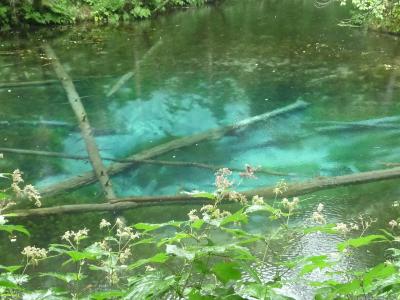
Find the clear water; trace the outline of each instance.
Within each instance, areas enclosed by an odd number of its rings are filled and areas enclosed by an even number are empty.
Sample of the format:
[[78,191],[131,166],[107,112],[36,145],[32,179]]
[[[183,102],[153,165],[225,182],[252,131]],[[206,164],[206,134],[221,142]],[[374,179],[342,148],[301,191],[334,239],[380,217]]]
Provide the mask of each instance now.
[[[107,26],[103,27],[82,26],[39,30],[33,33],[2,36],[0,44],[0,83],[57,79],[41,49],[44,39],[48,41],[75,82],[93,127],[98,129],[96,140],[103,156],[121,158],[166,141],[211,129],[287,105],[301,98],[312,105],[306,110],[275,118],[231,136],[169,153],[159,158],[166,160],[192,161],[241,168],[246,163],[295,174],[284,179],[288,181],[306,180],[320,176],[333,176],[384,168],[382,162],[400,162],[399,129],[373,128],[362,130],[339,130],[322,133],[317,130],[329,121],[356,121],[400,115],[399,64],[400,45],[397,37],[336,25],[349,14],[344,8],[333,6],[317,10],[312,1],[232,0],[220,5],[182,11],[154,19],[120,27]],[[0,121],[11,121],[9,126],[0,126],[1,147],[7,147],[52,151],[86,155],[80,132],[73,128],[77,122],[60,84],[0,88]],[[361,213],[379,217],[381,227],[397,213],[389,208],[392,202],[399,199],[400,189],[396,180],[322,192],[302,197],[305,221],[319,202],[324,202],[330,222],[347,221]],[[212,171],[200,169],[151,165],[142,165],[113,177],[113,183],[118,196],[175,194],[183,190],[212,190]],[[89,162],[6,154],[0,162],[1,170],[23,169],[27,181],[43,187],[89,170]],[[76,229],[85,226],[95,235],[100,218],[117,216],[110,212],[33,218],[22,221],[33,231],[30,241],[20,239],[18,246],[22,247],[28,243],[43,246],[50,241],[57,241],[67,228]],[[186,205],[182,209],[172,206],[138,208],[120,213],[131,223],[142,221],[155,222],[170,219],[183,219],[191,207]],[[102,197],[97,185],[43,200],[45,205],[100,202]],[[299,247],[288,255],[325,253],[331,251],[339,238],[316,235],[299,242]],[[283,177],[260,175],[257,180],[242,181],[241,189],[274,184]],[[133,70],[136,75],[111,97],[105,97],[113,84],[125,73]],[[356,264],[367,264],[383,259],[382,252],[363,253],[357,260]],[[9,240],[3,239],[0,248],[2,263],[14,262],[14,254],[9,252]],[[43,125],[18,125],[18,121],[39,121],[63,122],[72,126],[62,127]],[[268,228],[267,220],[254,217],[249,228]],[[141,62],[143,55],[161,39],[163,43]]]

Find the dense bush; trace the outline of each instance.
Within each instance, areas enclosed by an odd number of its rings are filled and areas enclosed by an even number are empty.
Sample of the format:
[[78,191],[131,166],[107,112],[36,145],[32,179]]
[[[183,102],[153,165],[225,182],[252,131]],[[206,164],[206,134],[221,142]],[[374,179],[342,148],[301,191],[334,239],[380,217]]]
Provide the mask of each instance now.
[[400,33],[400,0],[326,0],[317,0],[317,3],[322,6],[333,1],[338,2],[342,5],[348,5],[352,7],[352,18],[342,24],[361,25],[366,25],[371,28],[393,33]]
[[[400,299],[400,251],[397,246],[399,241],[399,227],[398,220],[389,221],[390,230],[383,230],[378,234],[367,234],[375,220],[363,215],[351,223],[329,224],[326,218],[323,204],[318,204],[309,219],[305,222],[293,221],[294,217],[301,212],[299,198],[288,199],[279,197],[288,188],[284,181],[279,182],[275,189],[275,198],[267,201],[257,196],[249,199],[234,190],[230,169],[221,169],[216,173],[214,193],[195,192],[203,198],[209,198],[209,203],[198,210],[191,210],[186,221],[171,221],[161,224],[141,223],[130,226],[123,220],[119,218],[112,222],[103,219],[99,225],[104,237],[97,241],[90,241],[89,230],[66,231],[60,239],[60,243],[43,248],[27,245],[20,254],[21,265],[0,265],[0,299],[188,299],[192,300],[211,299],[290,299],[281,288],[287,285],[307,286],[312,288],[316,299]],[[24,227],[10,224],[12,216],[5,213],[13,203],[11,194],[15,193],[19,199],[27,198],[40,206],[40,197],[31,185],[24,186],[21,174],[18,170],[10,174],[3,173],[1,177],[11,179],[11,187],[2,190],[0,206],[0,232],[30,234]],[[298,239],[312,234],[341,235],[345,238],[333,253],[322,253],[316,256],[288,258],[292,247]],[[387,261],[371,268],[359,269],[340,268],[340,263],[353,255],[358,248],[369,246],[377,243],[386,244],[390,254]],[[268,216],[269,232],[249,232],[244,225],[253,215]],[[221,202],[224,198],[234,202],[241,208],[234,213],[224,210]],[[254,177],[254,173],[247,170],[241,176]],[[38,264],[44,264],[48,270],[38,270]],[[272,270],[267,277],[262,270],[266,269]],[[400,206],[396,201],[394,207]]]
[[113,22],[113,23],[135,19],[146,18],[156,13],[172,8],[176,7],[195,6],[202,5],[208,2],[213,2],[210,0],[0,0],[0,25],[3,29],[12,26],[16,26],[26,24],[68,24],[77,22],[83,20],[89,20],[97,22]]

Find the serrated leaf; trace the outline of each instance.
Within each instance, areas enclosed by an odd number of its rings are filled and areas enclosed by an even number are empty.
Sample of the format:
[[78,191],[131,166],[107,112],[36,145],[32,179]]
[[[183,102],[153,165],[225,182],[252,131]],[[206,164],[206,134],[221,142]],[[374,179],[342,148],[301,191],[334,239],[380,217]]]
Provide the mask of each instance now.
[[220,225],[225,225],[231,223],[240,223],[242,222],[247,223],[248,219],[248,217],[243,211],[243,209],[240,209],[240,210],[233,214],[222,219],[220,223]]
[[0,225],[0,231],[5,231],[11,234],[15,232],[19,232],[24,234],[28,236],[30,236],[30,234],[29,232],[24,226],[20,225]]
[[22,268],[22,266],[18,265],[12,266],[8,266],[0,265],[0,269],[6,270],[8,272],[12,273]]
[[74,251],[66,251],[65,253],[69,256],[70,256],[73,261],[76,262],[86,259],[89,260],[96,260],[96,255],[90,252]]
[[162,263],[166,262],[169,258],[169,257],[166,253],[160,252],[162,253],[157,253],[157,254],[149,258],[143,259],[141,259],[130,265],[128,267],[129,270],[135,269],[149,263]]
[[385,236],[381,235],[367,235],[369,236],[358,237],[360,238],[350,239],[348,240],[338,244],[337,247],[339,251],[344,251],[346,248],[351,247],[356,248],[368,245],[374,242],[386,241],[388,240]]
[[145,232],[153,231],[166,226],[180,227],[180,225],[184,222],[169,221],[171,222],[157,224],[145,223],[138,223],[133,225],[134,228],[138,230],[142,230]]
[[239,280],[241,277],[240,265],[234,262],[223,262],[216,264],[212,269],[213,272],[219,280],[225,284],[231,281]]
[[96,300],[118,299],[121,299],[125,294],[125,292],[124,291],[116,290],[109,290],[111,291],[106,291],[96,292],[89,295],[89,299]]
[[166,252],[167,254],[171,254],[188,260],[193,260],[195,257],[195,253],[188,251],[175,245],[166,245]]

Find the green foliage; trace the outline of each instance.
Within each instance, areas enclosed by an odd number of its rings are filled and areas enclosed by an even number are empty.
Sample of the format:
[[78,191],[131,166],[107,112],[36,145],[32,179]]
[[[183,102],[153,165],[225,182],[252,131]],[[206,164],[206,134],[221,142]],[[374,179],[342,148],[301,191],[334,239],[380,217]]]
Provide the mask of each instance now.
[[[335,0],[340,2],[342,6],[343,5],[349,4],[353,9],[350,24],[359,25],[366,24],[371,27],[385,31],[395,33],[400,33],[400,1],[398,0],[389,1],[375,0]],[[343,22],[344,25],[349,24],[348,22]]]
[[79,21],[91,21],[105,23],[116,23],[130,20],[147,18],[159,12],[174,8],[188,6],[199,6],[211,1],[209,0],[48,0],[36,1],[40,4],[34,4],[34,1],[28,0],[21,0],[19,1],[5,1],[0,4],[0,25],[3,29],[12,26],[20,26],[26,24],[70,24]]
[[[292,299],[282,294],[281,288],[288,284],[298,283],[315,287],[315,299],[397,299],[400,295],[400,250],[395,247],[398,242],[398,222],[391,220],[392,231],[381,230],[384,234],[363,235],[375,220],[363,216],[359,218],[360,224],[327,224],[324,214],[324,204],[319,204],[313,214],[311,224],[291,223],[291,217],[298,213],[299,199],[273,199],[270,204],[265,203],[263,198],[256,196],[249,200],[237,192],[230,190],[231,184],[227,177],[231,174],[226,169],[218,173],[217,190],[208,197],[210,202],[199,210],[191,210],[186,221],[171,221],[158,224],[140,223],[129,226],[118,218],[112,223],[103,219],[99,225],[104,234],[100,240],[90,242],[88,230],[66,231],[61,239],[62,243],[49,245],[47,249],[28,246],[23,249],[20,265],[6,266],[0,264],[0,298],[5,300],[14,299],[181,299],[197,300],[206,299]],[[297,257],[288,261],[288,252],[298,238],[317,234],[343,234],[345,241],[337,244],[337,260],[327,254],[305,257]],[[384,243],[390,245],[390,261],[368,268],[337,270],[341,258],[345,258],[361,248],[375,245]],[[268,233],[253,233],[246,230],[246,224],[252,216],[263,214],[271,224]],[[233,213],[223,210],[221,203],[226,198],[236,200],[243,207]],[[0,232],[29,234],[22,226],[7,224],[0,225]],[[43,261],[47,262],[46,267],[49,271],[39,272],[36,266]],[[263,267],[273,268],[274,275],[265,278]],[[362,232],[358,235],[350,231],[349,227]],[[319,281],[315,281],[319,272],[324,274]],[[137,251],[144,246],[146,251]],[[47,284],[51,278],[51,289]],[[290,272],[291,276],[284,276]]]

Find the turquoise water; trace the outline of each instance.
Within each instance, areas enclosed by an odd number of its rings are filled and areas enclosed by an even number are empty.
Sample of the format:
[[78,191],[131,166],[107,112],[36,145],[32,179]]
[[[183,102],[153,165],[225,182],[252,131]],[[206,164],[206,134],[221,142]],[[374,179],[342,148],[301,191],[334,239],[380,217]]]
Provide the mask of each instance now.
[[[96,130],[96,141],[104,157],[121,158],[173,139],[215,128],[290,104],[299,99],[309,102],[310,108],[274,118],[221,139],[202,143],[163,155],[160,160],[187,161],[242,168],[246,163],[288,173],[292,176],[273,176],[260,174],[256,180],[244,180],[238,189],[275,185],[278,180],[297,181],[323,176],[334,176],[384,168],[383,162],[400,162],[399,120],[389,127],[320,131],[333,122],[350,122],[398,116],[400,112],[399,69],[399,42],[397,37],[336,25],[349,15],[345,9],[334,6],[318,9],[309,1],[246,1],[232,0],[219,5],[181,11],[152,20],[116,27],[79,26],[72,28],[53,28],[1,37],[0,48],[0,121],[9,121],[9,125],[0,125],[1,147],[50,151],[86,155],[85,148],[63,88],[56,82],[20,87],[4,84],[56,79],[53,69],[41,50],[45,40],[51,45],[75,83],[92,125]],[[330,222],[346,221],[365,213],[380,219],[377,225],[382,226],[396,214],[389,206],[400,197],[400,189],[396,180],[322,192],[302,197],[303,223],[318,203],[324,203]],[[111,178],[118,196],[174,194],[184,191],[213,189],[213,174],[211,170],[155,165],[140,165]],[[67,215],[21,220],[33,231],[30,240],[18,240],[19,248],[28,243],[44,246],[50,241],[57,241],[66,229],[90,228],[93,235],[97,234],[97,224],[101,218],[122,215],[131,223],[142,221],[155,222],[170,219],[184,219],[190,207],[172,205],[139,208],[126,212]],[[42,188],[91,169],[89,162],[3,153],[6,158],[0,161],[0,168],[8,171],[18,168],[24,171],[26,180]],[[43,205],[82,203],[98,203],[102,201],[100,188],[96,185],[43,200]],[[290,255],[330,252],[339,238],[318,235],[300,242]],[[132,70],[136,75],[110,97],[105,96],[121,76]],[[362,254],[356,264],[367,264],[384,258],[377,249],[376,253]],[[2,258],[9,262],[14,260],[8,240],[4,239],[0,248]],[[248,225],[252,228],[268,228],[267,220],[256,218]],[[159,42],[149,55],[144,54]],[[347,267],[355,263],[349,260]]]

